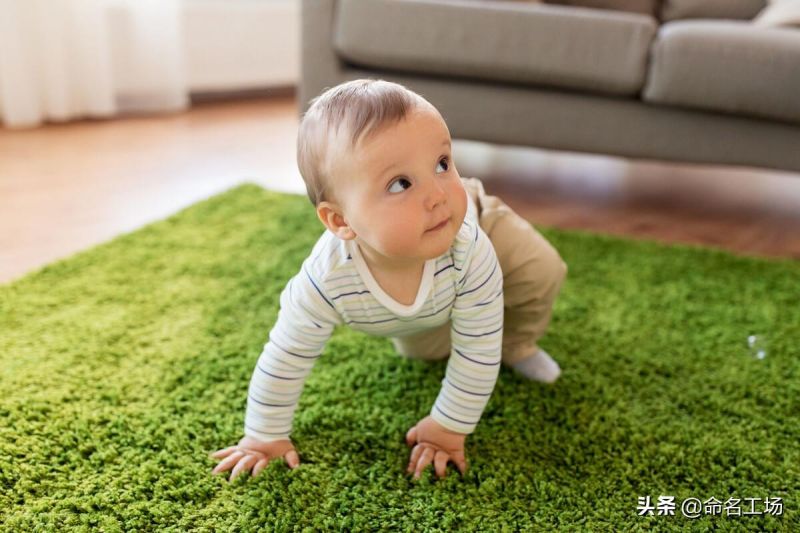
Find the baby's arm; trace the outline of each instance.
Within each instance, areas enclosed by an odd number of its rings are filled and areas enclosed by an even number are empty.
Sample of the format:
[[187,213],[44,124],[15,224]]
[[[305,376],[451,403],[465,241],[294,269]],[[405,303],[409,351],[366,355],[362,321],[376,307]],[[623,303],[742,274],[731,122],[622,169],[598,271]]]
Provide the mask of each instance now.
[[[466,468],[463,446],[466,435],[473,432],[492,393],[499,371],[501,361],[503,322],[503,276],[491,241],[479,227],[475,227],[474,240],[468,250],[457,287],[457,292],[451,317],[452,322],[451,335],[452,348],[441,390],[430,415],[418,423],[407,435],[407,442],[414,447],[409,464],[409,472],[414,470],[416,478],[433,461],[437,475],[443,477],[448,460],[452,460],[463,474]],[[420,434],[428,435],[421,439]]]
[[281,293],[279,315],[253,372],[249,387],[243,437],[237,445],[215,452],[212,457],[225,459],[212,471],[216,474],[233,468],[231,479],[243,472],[251,471],[255,477],[272,459],[283,457],[292,469],[299,464],[299,458],[290,439],[293,417],[304,383],[340,318],[320,289],[321,285],[304,264],[302,269],[287,285]]

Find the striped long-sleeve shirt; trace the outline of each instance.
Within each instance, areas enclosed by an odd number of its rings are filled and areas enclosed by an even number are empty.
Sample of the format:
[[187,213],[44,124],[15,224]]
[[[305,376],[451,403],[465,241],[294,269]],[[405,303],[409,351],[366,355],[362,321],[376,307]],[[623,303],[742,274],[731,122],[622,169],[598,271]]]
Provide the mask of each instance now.
[[466,434],[474,431],[493,389],[500,369],[503,325],[503,276],[492,244],[477,222],[476,208],[470,199],[464,221],[450,249],[442,255],[426,262],[416,300],[412,305],[402,305],[385,293],[371,274],[354,241],[342,241],[327,230],[320,238],[298,272],[281,292],[278,318],[254,370],[249,387],[244,435],[266,441],[289,438],[293,417],[304,382],[336,326],[343,324],[372,335],[398,337],[442,325],[451,319],[451,351],[441,389],[430,413],[432,418],[450,430]]

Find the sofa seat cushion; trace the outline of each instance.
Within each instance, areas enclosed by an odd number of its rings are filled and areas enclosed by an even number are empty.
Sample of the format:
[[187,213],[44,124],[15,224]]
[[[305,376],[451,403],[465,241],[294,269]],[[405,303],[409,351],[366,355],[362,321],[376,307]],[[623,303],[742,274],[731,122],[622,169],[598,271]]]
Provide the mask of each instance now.
[[800,122],[800,31],[792,29],[763,29],[746,22],[736,21],[693,21],[674,21],[662,26],[655,43],[643,99],[648,102],[732,113],[796,123]]
[[655,19],[644,15],[591,9],[488,0],[339,0],[334,26],[333,46],[342,59],[354,65],[440,76],[450,76],[560,88],[619,95],[635,95],[641,91],[646,76],[648,51],[657,30]]

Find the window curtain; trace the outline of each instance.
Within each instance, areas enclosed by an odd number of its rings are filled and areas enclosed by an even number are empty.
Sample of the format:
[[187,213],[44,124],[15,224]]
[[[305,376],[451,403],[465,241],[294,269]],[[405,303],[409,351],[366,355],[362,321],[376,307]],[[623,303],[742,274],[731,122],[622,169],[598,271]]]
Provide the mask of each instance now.
[[180,110],[188,106],[188,89],[185,79],[180,20],[180,0],[0,0],[0,123],[11,128],[34,127],[48,121],[58,122],[87,117],[107,117],[126,112],[151,112]]

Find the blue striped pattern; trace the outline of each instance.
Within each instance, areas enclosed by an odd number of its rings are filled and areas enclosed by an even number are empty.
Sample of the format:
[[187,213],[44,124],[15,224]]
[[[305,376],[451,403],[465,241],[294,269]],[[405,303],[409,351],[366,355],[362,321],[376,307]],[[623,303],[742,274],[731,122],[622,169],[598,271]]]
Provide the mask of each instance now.
[[491,242],[477,224],[474,205],[470,203],[470,210],[450,250],[436,259],[431,289],[424,304],[413,317],[398,316],[387,309],[365,285],[344,243],[327,231],[320,238],[298,274],[291,279],[281,294],[278,318],[259,358],[250,383],[245,421],[245,435],[267,441],[290,437],[294,412],[305,380],[336,326],[342,324],[371,335],[397,337],[439,326],[451,319],[452,351],[440,392],[431,411],[431,416],[446,428],[463,433],[471,433],[479,420],[493,389],[500,367],[503,321],[502,273]]

